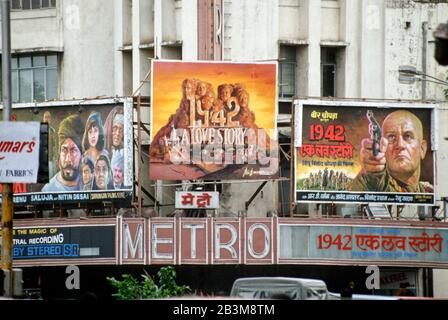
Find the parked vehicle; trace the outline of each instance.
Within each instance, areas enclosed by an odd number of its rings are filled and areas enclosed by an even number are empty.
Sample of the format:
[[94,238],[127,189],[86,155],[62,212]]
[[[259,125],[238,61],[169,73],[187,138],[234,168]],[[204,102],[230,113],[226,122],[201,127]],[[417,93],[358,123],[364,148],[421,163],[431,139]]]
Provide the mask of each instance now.
[[251,277],[249,278],[238,278],[233,284],[230,295],[237,297],[251,299],[279,299],[302,300],[323,300],[330,299],[325,281],[314,279],[283,277]]
[[338,293],[331,293],[333,292],[329,293],[329,299],[332,300],[400,300],[400,297],[394,296],[377,295],[361,294],[354,294],[350,297],[345,298],[341,298],[341,295]]

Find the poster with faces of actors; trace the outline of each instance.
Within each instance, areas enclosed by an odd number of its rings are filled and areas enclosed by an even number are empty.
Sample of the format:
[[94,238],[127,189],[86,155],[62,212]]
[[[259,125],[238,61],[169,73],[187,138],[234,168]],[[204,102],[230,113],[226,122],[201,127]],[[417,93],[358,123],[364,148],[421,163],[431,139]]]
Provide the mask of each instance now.
[[434,200],[434,148],[436,144],[434,140],[434,105],[419,104],[334,101],[300,100],[295,102],[295,186],[297,202],[328,202],[406,204],[432,204]]
[[115,201],[120,202],[126,202],[130,200],[132,188],[133,144],[132,127],[132,100],[127,99],[105,100],[84,101],[80,103],[55,105],[43,103],[32,108],[13,109],[12,115],[13,121],[38,121],[48,124],[48,165],[49,179],[47,183],[35,184],[14,184],[15,201],[16,205],[34,205],[60,203],[65,205],[87,202]]

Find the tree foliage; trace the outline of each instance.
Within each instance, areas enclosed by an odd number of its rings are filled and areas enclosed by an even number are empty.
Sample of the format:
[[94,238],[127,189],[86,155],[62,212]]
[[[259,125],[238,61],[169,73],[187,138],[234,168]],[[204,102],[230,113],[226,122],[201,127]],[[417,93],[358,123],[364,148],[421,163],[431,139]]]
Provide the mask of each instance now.
[[180,286],[176,284],[176,273],[173,266],[167,266],[160,269],[157,274],[158,280],[158,284],[156,284],[152,277],[145,272],[142,276],[142,280],[140,281],[130,274],[123,274],[122,276],[123,280],[118,280],[113,277],[107,277],[107,279],[113,288],[117,290],[112,296],[119,300],[133,300],[149,298],[163,298],[182,295],[190,291],[189,287],[184,285]]

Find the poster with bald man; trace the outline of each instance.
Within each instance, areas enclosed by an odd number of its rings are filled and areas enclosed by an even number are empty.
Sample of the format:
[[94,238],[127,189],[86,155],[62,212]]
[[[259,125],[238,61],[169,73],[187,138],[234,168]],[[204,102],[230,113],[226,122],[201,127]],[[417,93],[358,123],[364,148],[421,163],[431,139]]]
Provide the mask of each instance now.
[[434,204],[434,148],[432,119],[435,106],[426,104],[357,102],[339,101],[302,100],[295,102],[295,134],[296,160],[295,180],[296,202],[327,202],[409,204]]
[[277,63],[247,63],[170,61],[152,60],[151,131],[150,162],[149,172],[151,180],[214,180],[237,179],[272,179],[278,177],[278,147],[276,135],[276,87]]

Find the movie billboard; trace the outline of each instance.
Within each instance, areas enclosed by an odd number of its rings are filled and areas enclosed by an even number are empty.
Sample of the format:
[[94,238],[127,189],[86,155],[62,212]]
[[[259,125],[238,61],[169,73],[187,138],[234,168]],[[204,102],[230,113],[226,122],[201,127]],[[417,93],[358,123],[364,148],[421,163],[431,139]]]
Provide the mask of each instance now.
[[435,138],[432,120],[435,116],[435,106],[399,103],[386,103],[305,100],[295,102],[295,136],[296,156],[295,186],[297,202],[325,202],[411,204],[434,204],[434,160]]
[[52,206],[62,204],[66,207],[71,205],[78,206],[83,203],[100,202],[120,202],[125,205],[131,202],[133,179],[132,175],[133,167],[132,99],[107,99],[103,100],[63,102],[52,102],[14,108],[12,112],[12,121],[36,121],[48,124],[48,163],[49,179],[48,183],[27,184],[23,183],[13,184],[15,206],[42,205]]
[[150,180],[192,180],[203,179],[214,180],[237,179],[270,179],[278,177],[278,147],[276,135],[276,87],[277,63],[240,63],[167,61],[153,60],[152,65],[151,125],[150,168]]

